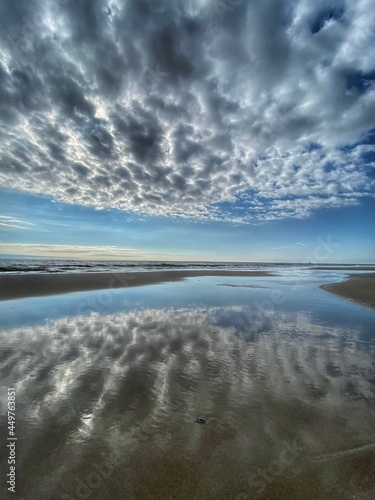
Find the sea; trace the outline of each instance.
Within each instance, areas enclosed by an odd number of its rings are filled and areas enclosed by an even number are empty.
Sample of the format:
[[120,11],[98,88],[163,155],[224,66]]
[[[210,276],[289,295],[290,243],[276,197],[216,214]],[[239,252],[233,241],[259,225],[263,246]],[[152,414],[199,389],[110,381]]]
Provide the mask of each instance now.
[[[126,261],[80,260],[51,259],[0,259],[0,273],[15,274],[29,274],[33,273],[37,274],[68,273],[91,273],[124,272],[137,271],[141,272],[171,270],[268,270],[277,268],[281,269],[300,268],[312,267],[317,265],[322,266],[332,266],[332,264],[323,264],[319,262],[286,263],[280,262],[220,262],[198,261]],[[335,266],[340,266],[344,267],[352,264],[335,264]],[[362,269],[359,264],[358,269]]]

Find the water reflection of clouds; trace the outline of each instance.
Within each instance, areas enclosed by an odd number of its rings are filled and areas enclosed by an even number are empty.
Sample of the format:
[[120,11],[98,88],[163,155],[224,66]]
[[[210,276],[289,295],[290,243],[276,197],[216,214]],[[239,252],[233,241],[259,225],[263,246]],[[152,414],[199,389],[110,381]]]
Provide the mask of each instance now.
[[[329,414],[340,420],[344,408],[348,426],[356,428],[359,408],[375,404],[375,345],[361,341],[359,332],[340,326],[314,323],[312,314],[275,311],[260,315],[244,306],[227,307],[163,309],[146,309],[118,314],[81,316],[59,319],[40,325],[0,333],[0,342],[7,347],[1,359],[0,371],[4,386],[16,386],[20,429],[26,432],[29,445],[20,451],[20,464],[37,438],[44,435],[43,427],[59,429],[56,446],[60,451],[56,457],[68,470],[71,462],[61,457],[66,453],[66,443],[71,443],[70,452],[78,460],[82,453],[80,446],[96,439],[104,451],[123,446],[135,449],[143,442],[153,440],[154,446],[163,450],[171,439],[173,425],[181,432],[181,422],[192,421],[198,416],[204,416],[222,439],[234,438],[241,425],[246,427],[249,407],[253,413],[251,430],[253,443],[260,439],[256,433],[277,441],[285,416],[282,409],[298,403],[316,411],[316,415]],[[186,450],[192,450],[200,445],[200,434],[186,435]],[[318,440],[321,429],[311,424],[309,438],[311,442]],[[363,419],[363,427],[369,424],[367,414]],[[171,428],[165,428],[165,418]]]
[[374,348],[372,344],[359,341],[355,331],[339,326],[314,324],[307,313],[274,312],[268,315],[258,315],[244,307],[217,308],[139,310],[127,313],[105,316],[94,314],[88,317],[62,318],[44,325],[12,330],[11,337],[5,331],[0,334],[2,345],[7,345],[1,360],[2,379],[16,385],[19,396],[35,392],[38,400],[48,402],[50,408],[72,395],[78,386],[82,395],[92,394],[92,398],[97,398],[106,392],[116,391],[115,386],[139,368],[152,375],[158,400],[167,393],[167,374],[177,369],[190,381],[198,381],[200,376],[208,370],[220,372],[220,378],[237,371],[236,379],[241,378],[243,384],[255,386],[252,374],[266,373],[270,391],[275,391],[275,387],[297,391],[302,398],[306,386],[324,386],[326,395],[344,392],[345,380],[349,376],[364,397],[373,397]]

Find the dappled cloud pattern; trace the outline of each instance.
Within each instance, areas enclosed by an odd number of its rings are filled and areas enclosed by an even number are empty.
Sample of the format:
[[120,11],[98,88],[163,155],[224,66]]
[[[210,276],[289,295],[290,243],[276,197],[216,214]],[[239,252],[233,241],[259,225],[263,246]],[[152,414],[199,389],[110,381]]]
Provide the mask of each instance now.
[[363,197],[374,193],[371,133],[375,114],[374,83],[375,67],[374,52],[375,0],[344,1],[272,0],[240,1],[94,0],[30,0],[26,2],[0,2],[1,52],[0,58],[1,186],[49,195],[62,201],[101,208],[109,207],[138,213],[243,222],[288,217],[305,217],[318,208],[358,204]]

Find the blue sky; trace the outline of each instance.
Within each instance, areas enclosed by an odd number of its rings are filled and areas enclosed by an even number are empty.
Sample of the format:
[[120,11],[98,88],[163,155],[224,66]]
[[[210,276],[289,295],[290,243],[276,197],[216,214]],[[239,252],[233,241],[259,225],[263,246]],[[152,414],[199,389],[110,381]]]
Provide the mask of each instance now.
[[[171,260],[264,261],[303,262],[374,263],[374,245],[375,225],[373,214],[375,210],[375,200],[369,199],[358,206],[319,210],[306,219],[288,219],[247,224],[218,221],[193,221],[160,217],[131,215],[118,210],[98,210],[53,201],[49,198],[12,191],[2,191],[1,196],[1,212],[5,217],[0,218],[1,230],[2,240],[1,251],[5,254],[31,255],[44,257],[99,258],[120,259]],[[104,247],[104,256],[100,251],[100,246]],[[85,246],[87,251],[80,254]]]
[[[29,0],[28,2],[0,2],[0,226],[2,255],[175,260],[374,262],[375,123],[375,0],[282,0],[233,1],[229,0],[130,0],[126,2],[118,0]],[[327,239],[333,243],[334,251],[323,253]]]

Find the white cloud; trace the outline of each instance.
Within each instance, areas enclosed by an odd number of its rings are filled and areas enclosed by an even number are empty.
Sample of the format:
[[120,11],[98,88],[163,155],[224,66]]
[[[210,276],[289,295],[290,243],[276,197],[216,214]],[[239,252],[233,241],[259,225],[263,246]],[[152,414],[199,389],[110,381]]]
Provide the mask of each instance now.
[[132,249],[114,246],[53,245],[45,244],[27,244],[5,243],[0,243],[0,253],[7,254],[57,258],[61,258],[93,260],[148,260],[161,260],[165,259],[176,260],[176,255],[165,253],[154,253],[136,249]]
[[[375,105],[375,36],[375,0],[325,2],[262,0],[231,5],[219,17],[214,2],[186,2],[143,1],[111,4],[111,14],[102,2],[93,1],[84,9],[75,1],[57,8],[54,1],[2,6],[3,52],[0,61],[3,132],[0,154],[3,167],[0,185],[50,195],[63,201],[102,208],[113,207],[148,214],[241,221],[309,216],[316,209],[358,204],[364,196],[374,196],[374,180],[369,174],[375,163],[369,159],[373,144],[357,144],[374,127]],[[236,202],[239,197],[246,209],[238,213],[236,203],[223,210],[221,202]],[[29,20],[26,37],[25,19]]]
[[10,228],[23,229],[30,229],[34,224],[29,222],[18,219],[11,216],[0,215],[0,231],[2,227]]

